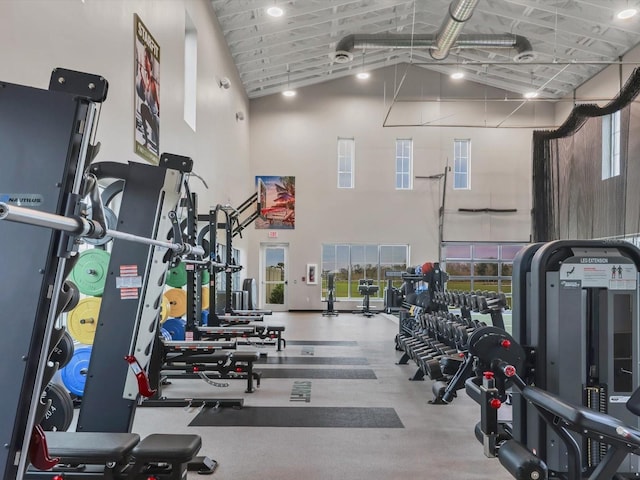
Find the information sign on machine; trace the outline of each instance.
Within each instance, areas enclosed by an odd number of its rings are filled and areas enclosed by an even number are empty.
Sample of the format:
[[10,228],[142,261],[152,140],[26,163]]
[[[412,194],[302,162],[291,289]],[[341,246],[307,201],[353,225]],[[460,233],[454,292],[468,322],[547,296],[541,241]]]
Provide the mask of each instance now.
[[624,257],[574,257],[566,260],[560,268],[560,287],[566,289],[600,287],[615,290],[632,290],[636,288],[638,271],[630,260]]

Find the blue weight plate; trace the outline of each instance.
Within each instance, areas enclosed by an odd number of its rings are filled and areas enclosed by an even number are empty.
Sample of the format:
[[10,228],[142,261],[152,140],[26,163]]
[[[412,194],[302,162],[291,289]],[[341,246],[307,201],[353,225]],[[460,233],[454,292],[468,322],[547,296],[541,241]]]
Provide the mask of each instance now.
[[181,318],[170,318],[163,323],[163,329],[167,330],[170,334],[173,341],[185,341],[185,331],[186,321]]
[[163,339],[170,341],[172,340],[172,336],[170,332],[164,328],[161,328],[160,332]]
[[61,369],[61,378],[66,388],[73,394],[79,396],[83,396],[86,380],[86,376],[88,371],[92,347],[88,346],[84,347],[76,348],[73,356],[67,366]]
[[204,326],[208,326],[209,312],[208,310],[202,310],[201,315],[201,325]]

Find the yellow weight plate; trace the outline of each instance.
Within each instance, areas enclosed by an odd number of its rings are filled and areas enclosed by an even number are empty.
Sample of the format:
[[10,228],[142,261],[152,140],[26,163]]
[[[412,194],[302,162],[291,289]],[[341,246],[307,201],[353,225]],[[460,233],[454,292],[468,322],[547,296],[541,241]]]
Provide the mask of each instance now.
[[201,299],[202,309],[206,311],[209,307],[209,288],[207,287],[203,287],[201,293]]
[[170,303],[169,316],[174,317],[181,317],[185,315],[187,310],[187,298],[186,291],[182,289],[173,288],[166,291],[165,294]]
[[93,344],[95,333],[97,326],[101,303],[101,298],[90,297],[81,300],[75,308],[68,314],[67,321],[67,329],[74,339],[83,344],[89,345]]
[[161,324],[165,322],[169,317],[169,314],[171,306],[170,300],[165,296],[167,295],[163,295],[162,300],[160,314],[160,322]]

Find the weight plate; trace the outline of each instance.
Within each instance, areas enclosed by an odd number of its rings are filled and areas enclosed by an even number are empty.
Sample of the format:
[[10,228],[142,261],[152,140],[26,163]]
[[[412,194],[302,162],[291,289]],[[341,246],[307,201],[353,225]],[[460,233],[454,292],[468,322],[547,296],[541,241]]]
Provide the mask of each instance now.
[[74,283],[69,280],[65,280],[63,284],[63,290],[71,295],[67,303],[64,307],[63,312],[68,312],[75,308],[79,302],[80,298],[80,291]]
[[162,338],[168,341],[171,341],[172,339],[171,333],[167,330],[165,328],[161,328],[160,333]]
[[49,361],[56,362],[59,364],[58,368],[63,368],[68,364],[72,357],[74,353],[74,343],[73,339],[69,333],[65,331],[57,345],[53,348],[49,357]]
[[169,314],[172,317],[181,317],[185,315],[187,310],[187,298],[186,291],[178,288],[169,289],[165,294],[170,303]]
[[70,278],[76,285],[81,293],[90,296],[101,296],[104,290],[109,263],[110,256],[108,252],[98,249],[92,249],[82,252],[76,264],[71,273]]
[[185,341],[185,333],[186,321],[181,318],[170,318],[163,324],[163,328],[171,335],[172,340],[177,341]]
[[69,313],[67,320],[67,328],[72,337],[79,342],[90,346],[93,342],[97,326],[101,302],[101,298],[90,297],[81,300],[76,308]]
[[210,298],[209,296],[210,292],[208,287],[204,287],[201,291],[201,307],[204,311],[205,310],[209,308]]
[[51,399],[51,404],[44,417],[40,422],[40,426],[46,431],[67,431],[73,421],[74,409],[73,400],[65,388],[55,383],[49,383],[42,394],[41,401],[44,403]]
[[[104,212],[107,229],[112,230],[117,230],[117,223],[118,219],[114,211],[108,207],[104,207]],[[112,237],[108,236],[98,239],[84,238],[84,241],[89,244],[97,246],[101,246],[104,245],[112,240]]]
[[90,360],[92,347],[87,346],[76,349],[72,358],[68,365],[60,371],[62,380],[68,391],[77,396],[83,396]]
[[210,274],[208,270],[206,269],[202,271],[201,276],[201,284],[204,285],[208,285],[210,280]]
[[171,304],[169,299],[168,299],[166,295],[163,294],[161,306],[160,317],[160,322],[161,324],[165,322],[169,317],[169,313],[171,308]]
[[186,268],[184,263],[180,263],[176,267],[169,269],[166,279],[166,284],[171,287],[180,288],[186,285],[187,281],[187,275]]

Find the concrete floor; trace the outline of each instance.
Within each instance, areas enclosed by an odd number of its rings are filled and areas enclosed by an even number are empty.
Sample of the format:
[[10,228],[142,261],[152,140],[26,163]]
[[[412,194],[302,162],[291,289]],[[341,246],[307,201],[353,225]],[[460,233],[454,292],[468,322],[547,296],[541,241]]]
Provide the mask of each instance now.
[[[326,428],[188,427],[199,410],[178,408],[137,408],[134,430],[143,436],[150,433],[195,433],[203,436],[202,454],[208,455],[220,463],[212,478],[220,480],[333,480],[407,480],[418,479],[461,480],[488,479],[499,480],[511,478],[496,459],[486,459],[472,431],[479,420],[480,408],[462,392],[452,405],[430,405],[431,381],[412,382],[407,379],[415,372],[415,365],[395,365],[401,354],[394,349],[394,339],[398,326],[393,317],[381,314],[368,318],[347,313],[334,317],[323,317],[318,313],[277,313],[265,319],[269,323],[286,325],[286,340],[345,340],[357,342],[357,346],[313,346],[314,357],[366,357],[369,365],[259,365],[258,370],[273,368],[324,368],[373,369],[377,380],[312,380],[310,403],[290,402],[290,393],[295,379],[265,378],[256,393],[244,394],[246,382],[232,379],[227,388],[216,388],[200,380],[177,380],[163,392],[170,397],[244,398],[246,406],[327,406],[390,407],[395,409],[405,428]],[[273,347],[259,348],[270,356],[297,357],[310,354],[308,346],[291,345],[279,353]],[[189,479],[206,478],[190,472]]]

